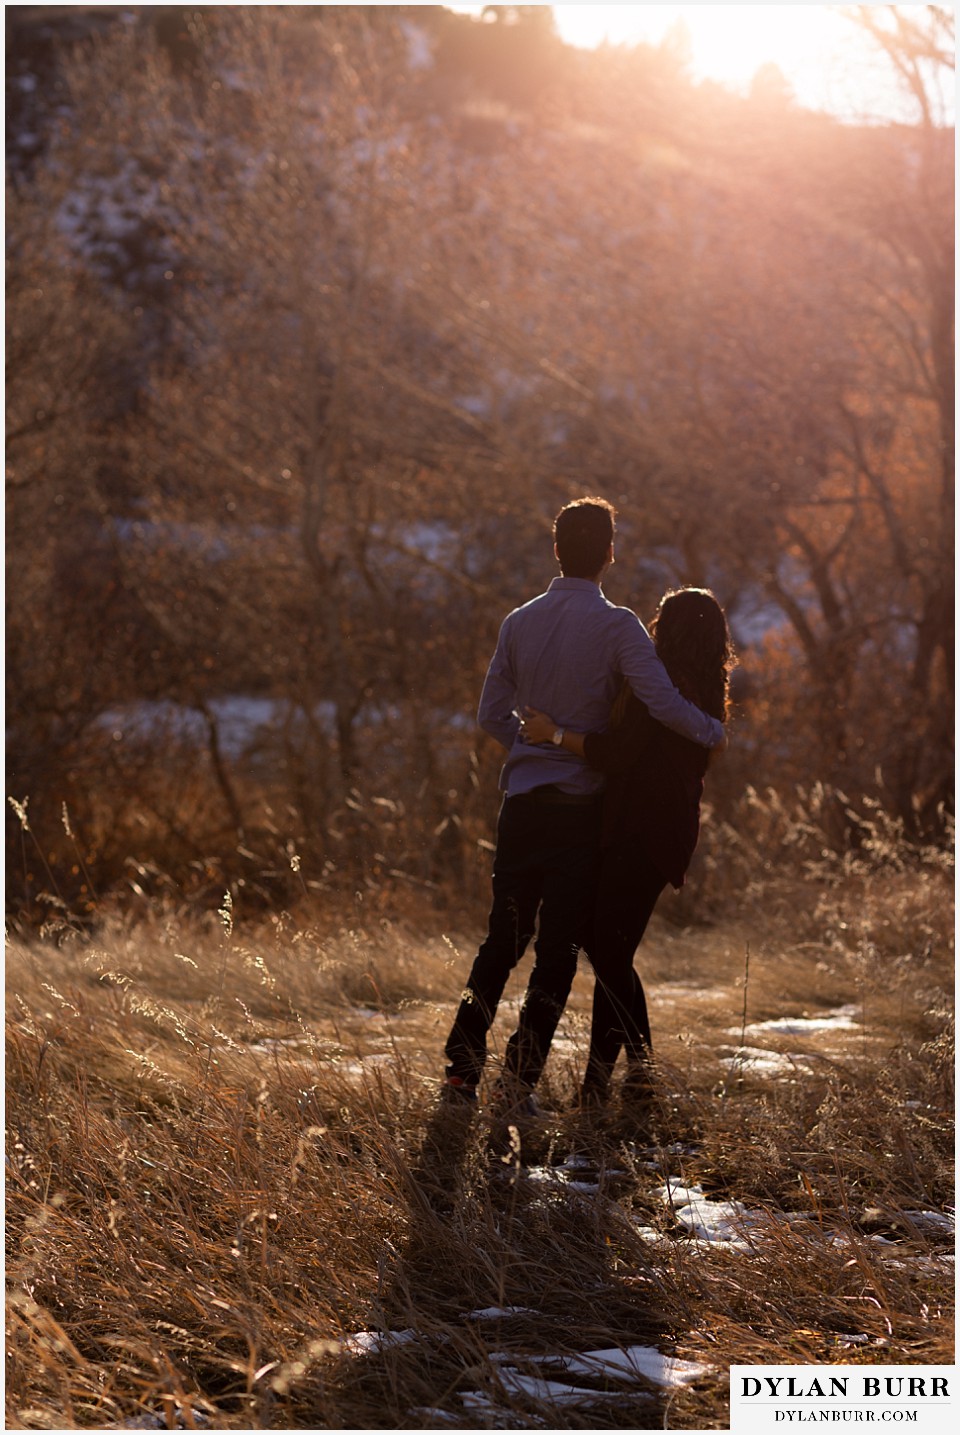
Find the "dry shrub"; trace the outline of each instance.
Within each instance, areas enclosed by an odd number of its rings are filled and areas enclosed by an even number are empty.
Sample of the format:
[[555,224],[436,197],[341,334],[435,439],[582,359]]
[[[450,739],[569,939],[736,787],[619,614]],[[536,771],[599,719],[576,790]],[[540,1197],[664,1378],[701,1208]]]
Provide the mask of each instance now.
[[[920,871],[932,879],[953,877],[953,818],[941,810],[936,833],[921,837],[910,834],[903,819],[890,812],[881,799],[864,795],[852,800],[839,789],[820,783],[783,793],[769,787],[761,792],[747,785],[742,797],[720,819],[706,802],[700,844],[694,869],[700,903],[709,909],[736,891],[740,905],[769,901],[771,882],[779,881],[788,891],[792,885],[812,880],[818,884],[858,891],[864,882],[882,873],[888,880],[896,874],[905,875],[911,883]],[[872,883],[874,896],[881,884]]]
[[[157,903],[214,913],[226,889],[250,911],[267,913],[303,902],[345,904],[356,891],[445,908],[454,902],[482,912],[488,895],[491,814],[495,809],[495,772],[489,779],[489,801],[480,806],[478,778],[459,791],[436,774],[436,791],[368,754],[371,775],[362,788],[294,782],[282,750],[249,745],[228,763],[213,759],[196,739],[160,722],[151,735],[125,731],[120,717],[116,743],[102,726],[89,730],[65,752],[49,783],[38,781],[38,791],[7,799],[7,910],[20,929],[92,929],[108,907],[145,914]],[[447,759],[454,769],[472,771],[468,739],[463,737]]]

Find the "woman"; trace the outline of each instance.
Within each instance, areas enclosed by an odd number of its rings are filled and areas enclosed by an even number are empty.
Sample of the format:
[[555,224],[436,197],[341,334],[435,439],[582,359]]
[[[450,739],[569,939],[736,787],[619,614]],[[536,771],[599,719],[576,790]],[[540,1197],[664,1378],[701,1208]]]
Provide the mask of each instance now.
[[[649,1089],[648,1061],[652,1047],[644,990],[632,960],[662,890],[668,884],[680,889],[698,840],[700,801],[710,752],[657,723],[625,684],[613,711],[609,732],[585,734],[559,731],[548,716],[528,708],[522,722],[525,739],[531,743],[556,742],[603,772],[607,778],[603,809],[602,856],[593,931],[587,950],[596,975],[589,1056],[581,1095],[585,1104],[601,1104],[608,1098],[611,1075],[621,1046],[625,1046],[629,1065],[623,1095],[641,1098]],[[664,595],[650,629],[659,656],[680,693],[709,714],[724,722],[727,714],[728,680],[734,657],[724,612],[709,589],[686,588]]]

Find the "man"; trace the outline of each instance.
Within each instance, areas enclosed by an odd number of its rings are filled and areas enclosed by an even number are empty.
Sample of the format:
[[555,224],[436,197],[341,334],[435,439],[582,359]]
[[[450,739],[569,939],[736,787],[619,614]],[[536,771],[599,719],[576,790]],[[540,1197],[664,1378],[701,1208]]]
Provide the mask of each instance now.
[[[507,615],[482,689],[478,723],[509,752],[499,781],[504,797],[499,817],[488,933],[475,959],[445,1050],[448,1061],[443,1100],[472,1106],[486,1055],[486,1038],[507,980],[537,928],[536,958],[517,1027],[507,1046],[499,1104],[527,1110],[569,992],[592,910],[598,859],[602,777],[561,746],[564,729],[585,732],[605,729],[619,684],[624,677],[657,720],[708,749],[723,744],[723,726],[681,697],[658,659],[651,639],[634,613],[609,603],[599,585],[614,556],[614,508],[602,498],[584,498],[564,506],[554,522],[554,550],[561,572],[544,593]],[[519,714],[529,707],[552,714],[559,725],[550,746],[523,743]]]

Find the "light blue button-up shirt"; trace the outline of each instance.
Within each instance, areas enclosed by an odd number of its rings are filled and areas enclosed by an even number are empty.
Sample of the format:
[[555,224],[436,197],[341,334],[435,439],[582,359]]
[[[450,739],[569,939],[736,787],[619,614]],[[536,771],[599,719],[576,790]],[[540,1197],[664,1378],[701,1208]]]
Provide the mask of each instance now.
[[504,620],[479,700],[478,723],[510,752],[500,777],[500,789],[512,796],[549,783],[576,794],[601,791],[603,777],[565,749],[523,743],[518,715],[527,705],[549,714],[561,728],[581,733],[605,731],[621,680],[625,678],[656,719],[702,746],[712,748],[723,740],[723,726],[681,696],[656,654],[652,640],[633,611],[611,604],[594,581],[570,577],[554,578],[547,591],[509,614]]

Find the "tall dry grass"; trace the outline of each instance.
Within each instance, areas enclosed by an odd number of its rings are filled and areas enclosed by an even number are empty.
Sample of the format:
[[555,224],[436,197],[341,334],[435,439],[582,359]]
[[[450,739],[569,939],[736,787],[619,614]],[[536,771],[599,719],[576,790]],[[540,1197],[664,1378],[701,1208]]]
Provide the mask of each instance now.
[[[542,1088],[560,1113],[513,1147],[490,1151],[485,1116],[452,1124],[437,1107],[443,1039],[480,931],[472,907],[444,931],[434,905],[373,890],[325,907],[306,893],[297,909],[253,918],[230,899],[205,918],[155,904],[130,917],[116,910],[94,931],[11,936],[7,980],[7,1427],[436,1428],[440,1422],[464,1428],[725,1428],[728,1365],[737,1362],[951,1363],[953,1283],[946,1218],[953,1202],[952,867],[944,852],[912,850],[889,828],[853,852],[832,846],[811,800],[802,812],[767,794],[736,856],[743,879],[707,905],[713,921],[690,926],[679,900],[655,920],[638,963],[648,986],[659,1066],[657,1102],[646,1114],[617,1109],[587,1130],[568,1106],[583,1066],[591,979],[580,974]],[[595,1379],[593,1404],[559,1405],[506,1377],[504,1356],[532,1377],[530,1358],[642,1345],[704,1364],[711,1372],[678,1389]],[[662,1192],[668,1178],[701,1188],[705,1199],[738,1203],[746,1251],[692,1239]],[[604,1179],[592,1196],[563,1182],[562,1157],[585,1142]],[[851,1024],[809,1038],[761,1026],[776,1017],[813,1018],[840,1009]],[[792,857],[772,874],[761,864],[780,843]],[[491,1070],[510,1026],[509,1011],[498,1022]],[[782,1063],[770,1072],[751,1063],[758,1048]],[[515,1312],[486,1320],[471,1317],[488,1306]],[[525,965],[507,995],[520,997]]]

